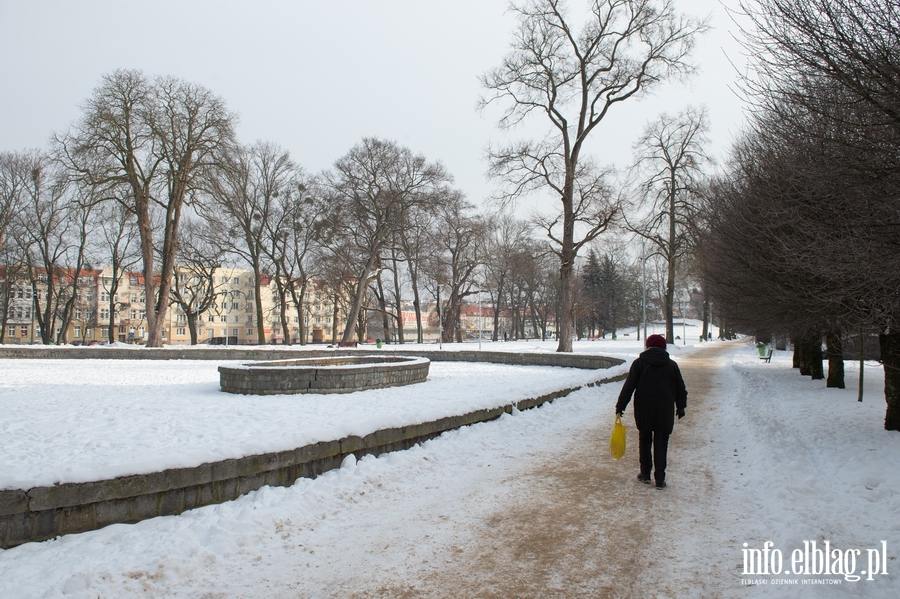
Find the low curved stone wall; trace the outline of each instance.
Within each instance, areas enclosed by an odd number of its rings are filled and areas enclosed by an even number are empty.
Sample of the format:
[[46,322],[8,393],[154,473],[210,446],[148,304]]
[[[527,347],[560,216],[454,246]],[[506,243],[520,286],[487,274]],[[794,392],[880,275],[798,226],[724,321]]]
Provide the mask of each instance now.
[[333,356],[273,361],[254,362],[237,366],[219,366],[221,390],[230,393],[260,395],[317,393],[317,394],[344,393],[424,382],[428,376],[430,362],[427,358],[390,355]]
[[[0,359],[10,358],[57,359],[94,359],[213,360],[230,361],[314,358],[332,356],[370,355],[392,353],[363,347],[352,349],[312,349],[308,346],[302,350],[290,347],[266,348],[251,346],[205,348],[198,347],[188,348],[146,348],[142,347],[126,348],[100,346],[90,347],[18,346],[0,346]],[[553,352],[535,353],[504,351],[450,350],[431,350],[407,349],[398,344],[403,356],[425,357],[434,362],[450,361],[482,362],[515,365],[537,365],[567,367],[585,369],[605,369],[624,363],[621,359],[597,355]]]

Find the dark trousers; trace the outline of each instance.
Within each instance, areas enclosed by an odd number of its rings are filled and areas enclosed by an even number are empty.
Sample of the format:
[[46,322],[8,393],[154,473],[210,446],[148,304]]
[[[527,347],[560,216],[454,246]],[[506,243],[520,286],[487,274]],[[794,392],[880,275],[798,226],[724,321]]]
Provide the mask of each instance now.
[[665,480],[666,463],[669,434],[650,431],[639,431],[639,451],[641,474],[649,477],[655,464],[655,472],[653,472],[656,482],[660,482]]

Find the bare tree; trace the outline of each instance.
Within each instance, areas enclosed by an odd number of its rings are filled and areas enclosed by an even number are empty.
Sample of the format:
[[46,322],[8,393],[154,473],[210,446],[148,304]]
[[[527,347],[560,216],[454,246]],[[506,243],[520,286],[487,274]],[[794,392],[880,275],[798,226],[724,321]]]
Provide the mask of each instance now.
[[14,295],[21,287],[24,266],[21,254],[15,247],[15,243],[8,234],[9,228],[24,205],[31,172],[31,153],[5,152],[0,154],[0,268],[4,270],[0,288],[0,340],[1,344],[6,337],[7,325],[11,314]]
[[[179,227],[184,207],[193,200],[199,178],[207,171],[219,167],[222,151],[233,141],[233,115],[228,112],[223,101],[201,86],[171,77],[160,77],[150,81],[141,71],[118,70],[104,77],[84,106],[84,114],[67,135],[58,138],[60,152],[69,167],[84,183],[104,189],[128,189],[127,195],[110,194],[124,203],[135,216],[139,230],[148,331],[147,346],[154,347],[162,346],[162,329],[165,323],[174,271]],[[155,207],[162,212],[160,231],[155,227],[152,213]]]
[[461,310],[465,299],[479,291],[475,276],[482,262],[485,243],[485,221],[474,213],[474,206],[465,200],[460,192],[452,190],[445,194],[443,200],[436,205],[438,211],[434,224],[433,238],[438,249],[431,261],[429,268],[433,282],[444,290],[444,300],[441,306],[441,325],[444,342],[463,341],[460,325]]
[[881,118],[872,119],[870,114],[857,120],[845,111],[840,117],[842,123],[858,130],[877,130],[884,125],[900,130],[900,63],[896,56],[897,39],[900,34],[900,7],[892,0],[756,0],[741,3],[742,13],[749,16],[752,26],[744,29],[745,44],[753,62],[755,77],[745,79],[745,89],[760,104],[777,111],[786,106],[799,106],[821,118],[834,119],[837,115],[820,101],[822,88],[836,85],[845,95],[843,101],[850,105],[860,103],[870,106]]
[[33,159],[34,153],[5,152],[0,154],[0,248],[4,248],[9,227],[24,202],[25,191],[29,184],[30,170],[29,166]]
[[513,283],[516,258],[519,254],[522,246],[530,238],[531,226],[527,221],[517,219],[509,213],[502,213],[491,219],[493,226],[489,228],[486,237],[486,248],[484,254],[482,282],[483,280],[483,290],[488,292],[493,308],[492,341],[498,341],[500,333],[500,313],[507,305],[508,290]]
[[651,243],[667,265],[667,272],[664,310],[666,325],[666,336],[669,341],[674,339],[673,315],[678,262],[691,248],[698,211],[698,192],[704,168],[709,162],[704,146],[709,142],[706,136],[708,128],[706,110],[689,107],[675,116],[664,114],[647,126],[642,136],[635,145],[636,152],[635,175],[639,180],[639,197],[647,208],[646,215],[641,221],[628,224],[628,228]]
[[[500,201],[510,202],[528,192],[546,189],[560,200],[559,233],[555,238],[559,244],[561,301],[563,306],[558,351],[571,351],[574,265],[579,248],[603,232],[615,213],[615,206],[609,205],[601,172],[581,155],[585,142],[614,105],[647,92],[661,82],[693,71],[688,61],[696,35],[708,29],[706,23],[679,15],[670,0],[591,0],[590,13],[579,32],[572,29],[573,21],[558,0],[528,0],[512,6],[519,19],[511,51],[505,58],[502,66],[486,74],[481,81],[490,94],[481,101],[483,106],[496,102],[509,104],[499,123],[502,128],[513,127],[534,112],[548,118],[551,133],[540,141],[526,141],[490,151],[490,174],[508,185]],[[579,220],[583,228],[580,241],[575,241]]]
[[[866,325],[878,331],[885,374],[885,395],[888,407],[884,424],[887,430],[900,430],[900,333],[897,329],[896,239],[900,224],[897,211],[900,135],[900,62],[896,52],[900,31],[900,8],[893,0],[758,0],[741,4],[752,25],[745,30],[746,44],[755,66],[744,87],[776,136],[758,134],[764,148],[787,157],[786,164],[793,166],[792,180],[803,179],[776,196],[779,210],[815,199],[815,210],[797,221],[804,232],[815,229],[819,245],[835,252],[809,252],[803,244],[791,244],[791,258],[802,255],[813,261],[802,270],[815,276],[794,279],[790,287],[824,318],[827,328],[833,318],[844,320],[851,330]],[[822,268],[826,256],[832,259]]]
[[267,260],[265,233],[267,229],[271,231],[271,221],[279,211],[279,197],[293,192],[295,167],[288,152],[269,142],[260,142],[248,147],[236,147],[229,153],[226,167],[216,172],[205,184],[213,200],[211,204],[201,210],[205,217],[216,224],[222,239],[231,241],[231,250],[242,258],[253,270],[257,343],[265,344],[265,316],[263,312],[261,285],[262,274],[271,265]]
[[311,188],[302,171],[295,166],[289,180],[276,195],[275,209],[263,224],[264,252],[273,266],[278,300],[281,307],[281,323],[285,344],[291,344],[287,310],[288,299],[293,304],[298,324],[298,335],[301,344],[306,344],[307,332],[303,312],[312,277],[311,268],[312,258],[318,244],[326,239],[329,232],[325,220],[327,208],[315,188]]
[[[424,323],[422,314],[421,291],[421,276],[420,272],[422,265],[426,263],[435,250],[431,237],[435,210],[430,199],[426,198],[425,204],[418,206],[413,206],[407,214],[407,219],[399,232],[398,244],[400,252],[405,260],[406,268],[409,278],[409,284],[413,300],[413,305],[416,317],[417,343],[424,343]],[[400,330],[402,330],[402,315],[397,314],[400,320]]]
[[221,282],[217,285],[214,273],[224,265],[225,249],[220,239],[206,222],[196,219],[185,219],[181,230],[177,255],[178,262],[174,276],[171,296],[173,305],[177,306],[185,315],[192,345],[196,345],[199,341],[198,328],[201,315],[211,309],[222,295]]
[[34,295],[35,316],[41,330],[41,339],[44,344],[56,343],[55,328],[65,302],[64,288],[67,259],[70,249],[70,238],[68,212],[70,185],[64,174],[53,168],[53,163],[44,153],[32,152],[19,164],[28,174],[28,181],[24,191],[25,201],[16,215],[15,236],[19,251],[26,265],[28,276]]
[[361,266],[353,278],[357,283],[342,339],[346,343],[352,339],[363,305],[369,282],[377,270],[382,251],[395,240],[412,207],[422,202],[428,195],[449,184],[452,179],[441,164],[427,162],[424,157],[394,143],[373,138],[365,138],[335,163],[334,167],[325,177],[329,201],[338,213],[341,224],[337,234],[345,239],[342,247],[354,246]]
[[108,341],[112,343],[116,341],[115,315],[117,310],[115,299],[123,276],[140,262],[139,243],[139,233],[132,214],[124,202],[106,202],[98,207],[96,214],[97,225],[94,237],[96,262],[107,261],[110,272],[109,284],[103,283],[104,289],[108,296],[108,319],[106,323]]

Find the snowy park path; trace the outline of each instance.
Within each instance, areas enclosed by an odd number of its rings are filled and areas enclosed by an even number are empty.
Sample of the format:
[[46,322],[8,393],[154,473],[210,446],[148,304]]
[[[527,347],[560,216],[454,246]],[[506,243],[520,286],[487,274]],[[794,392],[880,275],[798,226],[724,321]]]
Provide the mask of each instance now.
[[[608,438],[611,414],[596,414],[550,453],[527,457],[533,466],[501,483],[520,490],[508,494],[509,500],[477,523],[469,546],[457,547],[455,559],[437,571],[429,565],[405,574],[406,581],[379,581],[353,595],[360,597],[409,597],[534,598],[676,597],[691,596],[701,587],[706,598],[718,596],[708,571],[698,571],[698,563],[707,567],[722,559],[721,552],[708,555],[695,555],[703,547],[682,547],[685,538],[714,538],[719,527],[714,515],[718,497],[716,482],[697,439],[709,442],[712,415],[704,407],[705,399],[721,385],[715,378],[730,347],[724,344],[679,360],[689,392],[689,417],[678,423],[670,445],[669,487],[662,491],[635,481],[638,466],[636,429],[629,425],[629,447],[625,458],[618,462],[609,457]],[[693,555],[679,555],[680,550],[690,551]]]

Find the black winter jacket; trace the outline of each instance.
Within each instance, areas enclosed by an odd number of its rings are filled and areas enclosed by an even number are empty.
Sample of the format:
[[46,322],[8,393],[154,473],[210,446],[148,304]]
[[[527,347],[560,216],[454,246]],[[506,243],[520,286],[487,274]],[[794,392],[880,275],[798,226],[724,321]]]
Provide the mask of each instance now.
[[632,364],[627,378],[620,393],[616,407],[617,414],[623,412],[634,394],[634,409],[636,425],[639,431],[650,431],[671,434],[674,424],[676,407],[680,410],[686,409],[687,391],[678,366],[664,349],[653,347],[643,352]]

